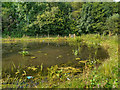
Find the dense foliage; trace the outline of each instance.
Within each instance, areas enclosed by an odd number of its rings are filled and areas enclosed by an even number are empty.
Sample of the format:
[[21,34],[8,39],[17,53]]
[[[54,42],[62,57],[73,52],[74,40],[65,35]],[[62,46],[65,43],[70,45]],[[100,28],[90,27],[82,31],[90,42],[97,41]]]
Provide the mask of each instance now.
[[6,2],[2,3],[2,33],[3,37],[8,37],[6,36],[15,37],[22,37],[26,35],[27,36],[55,35],[59,35],[58,34],[63,36],[74,33],[77,35],[91,33],[108,33],[109,31],[114,34],[118,33],[119,24],[119,20],[120,16],[118,13],[118,7],[119,3],[111,2],[96,2],[92,3],[78,2],[16,2]]

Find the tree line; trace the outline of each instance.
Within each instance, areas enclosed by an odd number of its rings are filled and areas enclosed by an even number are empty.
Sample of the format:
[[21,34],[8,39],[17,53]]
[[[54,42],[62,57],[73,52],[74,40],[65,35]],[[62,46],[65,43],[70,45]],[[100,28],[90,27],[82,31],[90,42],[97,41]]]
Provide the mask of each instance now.
[[29,36],[33,36],[51,35],[59,35],[63,36],[75,33],[77,35],[85,34],[98,33],[103,34],[107,34],[111,33],[112,35],[117,34],[118,34],[118,29],[120,28],[119,23],[120,25],[120,20],[119,9],[120,3],[118,2],[2,2],[2,36],[5,37],[9,36],[12,37],[23,37],[24,35]]

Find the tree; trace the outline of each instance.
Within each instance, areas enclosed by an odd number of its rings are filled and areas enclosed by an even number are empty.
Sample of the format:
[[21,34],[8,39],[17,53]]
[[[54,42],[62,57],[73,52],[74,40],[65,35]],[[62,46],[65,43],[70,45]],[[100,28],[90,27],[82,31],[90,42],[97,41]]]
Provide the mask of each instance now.
[[2,29],[3,27],[2,31],[3,37],[8,35],[12,37],[21,37],[25,34],[31,36],[32,36],[36,35],[36,31],[37,27],[34,26],[30,28],[29,27],[28,28],[29,24],[33,23],[34,20],[36,20],[36,15],[37,17],[38,13],[43,13],[46,8],[46,3],[32,2],[6,2],[2,3],[2,18],[3,16],[2,21],[3,25]]
[[[51,11],[46,11],[42,14],[40,15],[39,13],[37,16],[37,21],[36,21],[30,25],[28,26],[31,26],[37,24],[39,25],[40,30],[44,27],[42,26],[48,25],[54,22],[55,18],[55,14],[58,13],[59,10],[58,7],[53,7],[52,6]],[[48,26],[47,30],[48,34],[48,38],[49,36],[50,28]]]
[[47,3],[47,7],[45,11],[43,12],[45,13],[39,14],[37,16],[37,20],[30,24],[29,23],[29,27],[32,27],[38,25],[39,27],[39,32],[43,34],[46,34],[47,31],[48,35],[50,34],[53,35],[61,34],[59,35],[67,35],[72,32],[72,29],[73,31],[75,27],[74,22],[75,21],[71,18],[69,18],[69,16],[71,12],[71,6],[67,3],[61,3],[57,2],[59,3],[55,3],[51,2],[53,3]]
[[83,4],[82,9],[80,13],[80,18],[78,20],[78,27],[77,25],[78,29],[78,33],[80,34],[81,33],[87,33],[85,34],[90,33],[102,33],[104,32],[104,28],[107,17],[108,17],[114,13],[117,13],[118,11],[117,3],[111,2],[96,2],[92,3],[89,3]]
[[118,14],[113,14],[113,15],[108,18],[107,17],[106,24],[107,31],[109,31],[109,34],[112,34],[110,35],[114,34],[118,34],[118,32],[120,21],[120,15]]
[[102,33],[106,30],[109,30],[103,26],[108,25],[106,19],[114,14],[118,13],[118,3],[110,2],[96,2],[92,3],[76,2],[3,2],[2,5],[2,31],[3,37],[9,36],[14,37],[22,37],[23,35],[32,36],[48,34],[53,35],[58,35],[56,34],[63,35],[67,35],[71,33],[77,33],[78,35],[84,33],[86,34],[91,33]]
[[91,30],[93,30],[92,27],[93,22],[94,24],[94,19],[92,18],[95,18],[91,16],[92,4],[90,3],[86,3],[88,4],[84,4],[82,8],[82,10],[80,14],[80,19],[78,21],[78,27],[77,25],[78,29],[78,33],[80,34],[82,33],[86,33],[95,32]]
[[75,19],[77,19],[79,17],[82,7],[82,5],[85,3],[83,2],[70,2],[70,4],[72,7],[71,17]]

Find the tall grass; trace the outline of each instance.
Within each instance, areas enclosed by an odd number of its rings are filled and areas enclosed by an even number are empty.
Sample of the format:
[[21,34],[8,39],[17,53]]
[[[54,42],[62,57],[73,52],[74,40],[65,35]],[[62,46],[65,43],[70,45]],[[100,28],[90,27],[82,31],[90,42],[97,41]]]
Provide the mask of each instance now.
[[102,63],[99,67],[95,67],[92,71],[90,70],[86,70],[86,73],[78,76],[80,77],[76,79],[74,79],[68,82],[67,80],[64,84],[62,84],[59,86],[57,87],[62,88],[60,87],[67,88],[118,88],[118,40],[117,36],[113,36],[109,37],[109,36],[91,35],[84,35],[80,37],[88,43],[94,42],[92,43],[98,43],[108,51],[110,58],[107,59],[103,62]]

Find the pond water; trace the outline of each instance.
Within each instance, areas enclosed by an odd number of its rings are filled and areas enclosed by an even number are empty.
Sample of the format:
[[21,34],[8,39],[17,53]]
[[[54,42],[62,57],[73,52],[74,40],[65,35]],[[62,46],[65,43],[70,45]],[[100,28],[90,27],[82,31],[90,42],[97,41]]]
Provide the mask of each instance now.
[[[23,65],[27,66],[34,65],[32,66],[41,65],[43,63],[44,68],[45,67],[48,67],[52,65],[58,64],[65,63],[69,61],[74,59],[75,57],[73,53],[72,54],[72,49],[68,44],[63,42],[64,43],[48,43],[32,42],[24,42],[22,43],[15,43],[3,44],[2,47],[2,53],[3,57],[2,61],[3,71],[6,69],[9,69],[13,63],[16,67],[20,65],[23,66]],[[28,51],[30,55],[22,56],[22,55],[18,53],[22,51],[25,47],[27,52]]]
[[[78,45],[77,48],[73,46],[70,46],[69,43],[63,42],[56,43],[44,42],[21,42],[17,43],[3,43],[2,46],[2,71],[7,73],[8,72],[10,71],[13,66],[18,68],[20,66],[27,66],[25,67],[32,66],[41,66],[42,63],[43,65],[43,67],[46,68],[56,64],[58,65],[68,63],[68,65],[71,65],[76,63],[76,58],[80,58],[80,60],[88,60],[90,55],[92,59],[94,57],[101,60],[105,60],[105,59],[109,58],[108,52],[101,47],[97,48],[98,51],[97,52],[95,57],[95,51],[96,51],[94,47],[88,48],[88,46],[86,45],[82,45],[81,49],[78,54],[77,57],[73,52],[74,50],[74,52],[79,49]],[[29,55],[22,56],[19,52],[25,51],[24,50],[29,52]],[[82,67],[79,65],[77,65],[73,67]]]

